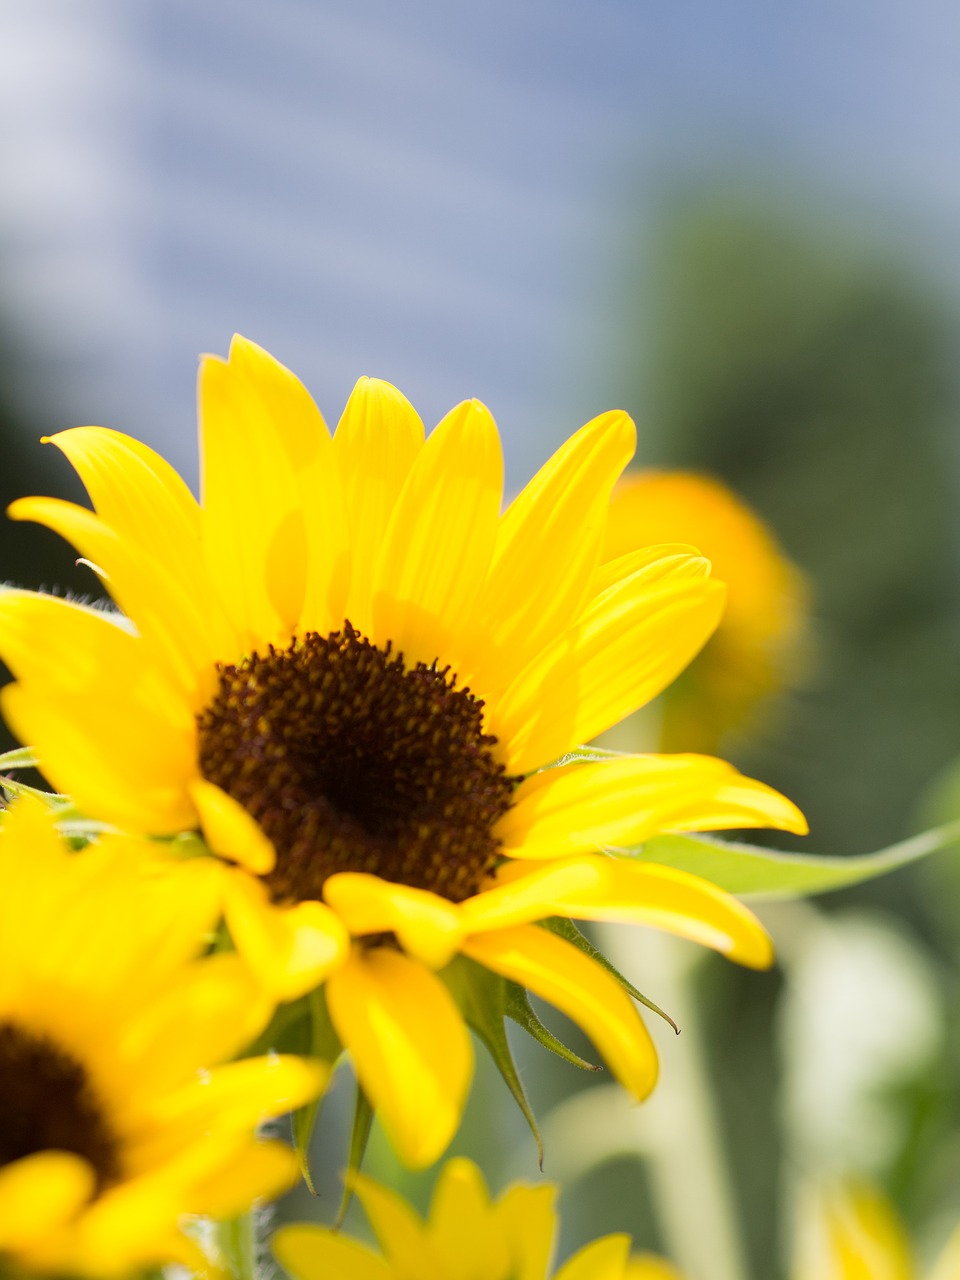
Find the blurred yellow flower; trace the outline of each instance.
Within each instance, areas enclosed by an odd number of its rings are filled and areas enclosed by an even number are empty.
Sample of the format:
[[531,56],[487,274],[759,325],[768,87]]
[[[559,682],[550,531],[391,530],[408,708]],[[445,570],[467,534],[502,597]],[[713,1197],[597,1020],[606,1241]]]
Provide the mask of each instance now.
[[[848,1182],[808,1193],[798,1228],[793,1280],[918,1280],[919,1272],[915,1265],[909,1241],[893,1208],[879,1192],[864,1183]],[[927,1276],[927,1280],[960,1280],[960,1231],[959,1227],[951,1237]]]
[[715,758],[631,756],[542,769],[660,692],[698,651],[720,620],[725,593],[697,553],[651,548],[599,565],[609,491],[634,449],[634,424],[620,411],[603,415],[576,432],[501,515],[502,459],[496,423],[477,400],[456,406],[429,436],[407,399],[388,383],[360,380],[333,439],[303,385],[262,349],[235,337],[228,360],[205,357],[200,379],[202,506],[164,459],[124,434],[90,426],[53,437],[85,482],[96,512],[49,498],[21,499],[10,512],[62,532],[97,568],[126,618],[24,590],[0,592],[0,651],[18,681],[3,691],[3,711],[21,739],[37,747],[45,775],[90,815],[154,837],[198,828],[223,863],[224,912],[236,947],[276,998],[291,999],[324,981],[331,1020],[397,1149],[409,1164],[430,1164],[456,1131],[472,1069],[471,1041],[453,997],[436,974],[458,953],[551,1001],[587,1031],[621,1082],[641,1098],[656,1080],[656,1054],[636,1010],[617,979],[575,945],[535,923],[552,916],[656,924],[758,967],[772,959],[768,937],[743,905],[694,876],[597,852],[606,846],[633,846],[659,832],[768,826],[803,832],[805,820],[788,800]]
[[66,851],[41,803],[24,798],[5,815],[0,832],[0,1217],[0,1272],[111,1276],[174,1261],[201,1268],[205,1260],[180,1228],[186,1214],[228,1218],[247,1210],[255,1197],[276,1195],[295,1180],[298,1163],[286,1145],[253,1140],[257,1123],[307,1102],[319,1092],[325,1077],[320,1065],[289,1057],[263,1057],[220,1066],[261,1030],[271,1009],[236,954],[195,960],[219,914],[219,888],[209,860],[197,859],[179,880],[150,872],[154,859],[139,841],[117,836],[80,855]]
[[804,667],[808,592],[802,574],[782,553],[769,529],[747,505],[718,480],[692,472],[647,470],[626,473],[612,495],[603,558],[610,559],[650,543],[693,544],[712,564],[714,577],[727,584],[727,606],[719,627],[698,656],[665,695],[662,741],[665,750],[714,751],[727,732],[751,727],[760,709],[777,693],[793,684]]
[[[435,1188],[428,1218],[425,1223],[398,1194],[363,1176],[355,1177],[356,1190],[379,1242],[382,1255],[340,1233],[318,1225],[294,1224],[281,1228],[273,1238],[274,1251],[281,1264],[298,1280],[546,1280],[550,1267],[557,1221],[554,1205],[556,1190],[551,1184],[514,1184],[492,1202],[479,1169],[467,1159],[453,1159],[445,1165]],[[598,1239],[577,1252],[554,1275],[554,1280],[680,1280],[679,1274],[663,1261],[648,1255],[629,1259],[630,1238],[619,1234]]]

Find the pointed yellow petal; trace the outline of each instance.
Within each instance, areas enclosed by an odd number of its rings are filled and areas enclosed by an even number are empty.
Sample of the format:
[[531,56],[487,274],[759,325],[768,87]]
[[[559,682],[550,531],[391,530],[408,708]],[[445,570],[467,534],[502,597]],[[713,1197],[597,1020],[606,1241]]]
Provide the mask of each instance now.
[[615,481],[634,451],[636,432],[627,414],[617,411],[601,415],[582,428],[561,447],[514,500],[501,519],[487,580],[481,592],[473,625],[475,640],[463,662],[462,682],[480,690],[485,698],[496,696],[554,635],[572,624],[584,601],[600,554],[609,498]]
[[272,1237],[272,1248],[279,1263],[297,1280],[398,1280],[395,1271],[364,1245],[324,1227],[311,1224],[292,1224],[279,1228]]
[[573,629],[556,639],[514,680],[490,716],[490,726],[503,745],[508,773],[526,773],[555,759],[580,742],[587,742],[656,695],[676,677],[703,645],[720,621],[724,600],[723,586],[711,579],[685,578],[651,586],[641,572],[618,584],[596,600]]
[[462,951],[480,964],[522,985],[551,1003],[579,1025],[592,1040],[620,1082],[639,1100],[647,1096],[657,1080],[657,1059],[653,1044],[630,998],[614,977],[573,945],[535,925],[522,925],[512,928],[476,935],[465,941]]
[[97,514],[125,543],[137,549],[138,557],[159,563],[172,580],[180,582],[184,595],[202,604],[215,651],[223,658],[234,654],[238,643],[206,570],[202,554],[200,509],[182,478],[162,457],[137,440],[115,431],[99,427],[80,427],[58,433],[49,438],[71,462],[87,489]]
[[204,541],[209,574],[222,591],[234,625],[245,646],[288,638],[298,621],[304,604],[307,576],[307,534],[295,469],[317,454],[327,433],[323,419],[304,387],[294,375],[261,348],[237,335],[232,341],[228,361],[207,355],[201,363],[198,391],[201,434],[201,479]]
[[556,915],[588,920],[632,923],[660,928],[712,948],[749,967],[765,969],[774,961],[771,939],[753,914],[740,901],[700,877],[648,862],[592,855],[551,864],[527,873],[530,864],[512,863],[502,869],[502,884],[462,904],[465,926],[480,931]]
[[63,1225],[77,1213],[93,1193],[95,1180],[93,1169],[87,1161],[73,1154],[57,1151],[43,1151],[15,1161],[0,1168],[0,1253],[14,1253]]
[[453,1159],[444,1166],[433,1193],[428,1224],[429,1237],[442,1261],[445,1280],[473,1280],[477,1277],[506,1277],[511,1271],[511,1259],[507,1238],[499,1231],[482,1174],[473,1162],[465,1159]]
[[556,1188],[550,1184],[527,1185],[518,1183],[510,1186],[495,1205],[494,1210],[499,1229],[510,1243],[515,1261],[516,1280],[544,1280],[552,1254],[557,1221],[555,1208]]
[[12,504],[8,511],[11,519],[36,521],[63,536],[105,575],[112,599],[133,622],[153,662],[159,666],[174,687],[180,688],[194,711],[204,704],[215,683],[217,662],[236,656],[223,651],[224,629],[214,624],[219,612],[209,599],[200,599],[161,562],[147,557],[144,551],[120,537],[117,532],[87,509],[53,498],[23,498]]
[[229,1220],[242,1214],[257,1200],[274,1200],[296,1183],[299,1175],[299,1164],[293,1151],[282,1142],[259,1142],[241,1150],[231,1160],[229,1165],[192,1189],[190,1211],[218,1220]]
[[193,767],[192,753],[183,752],[167,726],[145,713],[136,719],[119,704],[119,694],[106,704],[93,697],[82,698],[12,684],[0,691],[0,706],[8,724],[20,740],[36,746],[44,775],[57,791],[70,793],[82,812],[143,834],[173,834],[195,826],[195,812],[186,787]]
[[670,576],[670,572],[677,567],[677,558],[682,558],[691,564],[687,572],[692,576],[704,576],[710,573],[710,562],[704,559],[697,547],[684,543],[664,543],[642,547],[603,563],[598,566],[591,585],[591,596],[597,596],[614,586],[620,581],[656,564],[660,565],[661,576]]
[[372,629],[371,598],[374,576],[383,541],[396,501],[424,441],[423,423],[407,399],[392,385],[379,379],[361,378],[352,392],[333,439],[334,452],[342,479],[346,522],[352,554],[350,586],[344,616],[363,633],[369,635]]
[[134,1109],[145,1099],[152,1110],[158,1094],[195,1082],[198,1070],[212,1068],[238,1053],[264,1028],[273,1007],[238,954],[222,953],[201,960],[174,975],[164,991],[139,1010],[123,1030],[122,1053],[117,1056],[115,1070],[125,1072],[127,1097],[115,1099],[115,1107],[125,1104]]
[[197,777],[189,784],[189,791],[195,805],[205,840],[212,851],[225,858],[237,863],[255,874],[268,874],[276,865],[276,853],[272,843],[255,820],[240,803],[213,783]]
[[361,1174],[353,1176],[352,1183],[382,1250],[391,1265],[391,1273],[406,1280],[434,1280],[438,1277],[445,1277],[443,1265],[421,1220],[408,1202],[396,1191]]
[[606,1236],[592,1242],[577,1251],[557,1272],[555,1280],[624,1280],[624,1274],[630,1247],[630,1237],[624,1234]]
[[262,882],[239,869],[229,877],[224,906],[226,921],[237,949],[265,987],[281,1000],[291,1000],[316,987],[348,951],[349,941],[346,931],[336,915],[322,903],[307,901],[291,906],[277,906],[272,903]]
[[154,1114],[159,1126],[187,1127],[187,1132],[225,1134],[251,1132],[267,1119],[290,1112],[317,1097],[326,1084],[331,1070],[326,1064],[289,1055],[270,1054],[221,1066],[159,1101]]
[[503,482],[503,463],[497,428],[488,410],[477,401],[468,401],[451,411],[438,425],[418,455],[395,506],[375,573],[373,596],[374,639],[383,646],[389,640],[411,665],[421,660],[428,664],[456,653],[458,634],[475,602],[476,593],[485,576],[496,536]]
[[432,968],[441,968],[449,962],[458,948],[463,935],[459,911],[455,905],[431,892],[386,881],[377,876],[363,873],[338,873],[328,878],[324,885],[324,898],[354,936],[392,931],[406,951]]
[[103,701],[122,696],[132,711],[139,704],[151,715],[190,735],[193,731],[193,713],[176,684],[165,680],[152,661],[144,643],[133,633],[128,621],[117,614],[56,597],[19,589],[0,589],[0,652],[13,675],[21,681],[76,694],[87,694]]
[[771,788],[739,774],[732,766],[711,757],[691,755],[663,756],[648,755],[628,757],[544,771],[527,779],[516,792],[513,805],[497,826],[504,853],[512,857],[551,858],[608,847],[637,846],[657,833],[766,827],[805,833],[807,824],[795,805]]
[[438,1158],[447,1147],[459,1122],[472,1073],[473,1057],[469,1036],[458,1010],[444,985],[426,967],[387,947],[354,948],[345,964],[328,978],[326,990],[330,1016],[343,1044],[351,1051],[360,1083],[377,1112],[400,1157],[411,1167],[424,1167]]

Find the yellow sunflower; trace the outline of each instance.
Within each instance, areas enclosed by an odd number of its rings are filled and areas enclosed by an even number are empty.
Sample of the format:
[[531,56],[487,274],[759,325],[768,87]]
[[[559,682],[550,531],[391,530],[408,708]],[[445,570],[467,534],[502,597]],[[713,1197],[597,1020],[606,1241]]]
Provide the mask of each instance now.
[[272,1008],[236,954],[195,960],[219,914],[219,885],[209,860],[197,859],[176,878],[150,871],[155,860],[139,839],[117,836],[80,855],[66,851],[41,803],[24,798],[5,816],[0,832],[0,1218],[0,1272],[106,1276],[173,1261],[202,1267],[199,1249],[180,1231],[186,1214],[228,1218],[246,1210],[255,1197],[276,1195],[297,1177],[293,1152],[282,1143],[253,1141],[257,1122],[299,1106],[319,1093],[325,1074],[319,1064],[275,1055],[217,1066],[244,1047],[263,1025]]
[[[355,1178],[356,1190],[382,1249],[382,1256],[344,1235],[318,1225],[294,1224],[281,1228],[273,1237],[274,1254],[296,1280],[547,1280],[557,1225],[554,1203],[556,1188],[550,1184],[514,1184],[492,1203],[480,1170],[469,1160],[457,1158],[446,1163],[435,1188],[426,1223],[398,1194],[362,1175]],[[629,1259],[630,1238],[619,1234],[601,1238],[583,1247],[553,1274],[554,1280],[680,1280],[679,1274],[665,1262],[649,1255]]]
[[124,616],[25,591],[0,592],[0,652],[17,679],[1,695],[12,728],[38,750],[46,778],[90,816],[156,837],[197,829],[222,862],[224,915],[237,948],[277,999],[293,999],[324,981],[331,1022],[398,1150],[411,1165],[432,1163],[455,1132],[472,1071],[472,1050],[463,1015],[438,972],[457,955],[548,1000],[584,1027],[622,1083],[642,1098],[655,1083],[656,1055],[634,1006],[617,979],[569,939],[537,925],[548,916],[636,922],[667,928],[757,967],[771,962],[770,940],[746,908],[697,877],[600,851],[639,844],[656,832],[769,826],[802,832],[805,821],[790,801],[714,758],[642,756],[551,764],[660,692],[692,658],[719,622],[725,593],[698,554],[652,547],[600,564],[609,491],[634,449],[634,426],[623,412],[606,413],[575,433],[502,514],[502,453],[493,417],[477,400],[457,405],[426,439],[418,414],[392,385],[361,379],[332,438],[302,383],[258,346],[236,337],[227,360],[205,357],[200,372],[201,503],[166,462],[136,440],[105,428],[76,428],[52,437],[84,480],[96,512],[50,498],[20,499],[10,513],[57,529],[97,568]]
[[[846,1181],[819,1188],[808,1194],[799,1223],[795,1263],[792,1272],[794,1280],[919,1280],[920,1272],[916,1266],[910,1241],[892,1205],[871,1185],[855,1181]],[[923,1273],[930,1280],[960,1280],[960,1228],[956,1228],[930,1270]]]
[[769,699],[794,683],[805,664],[808,589],[801,572],[787,559],[768,528],[744,502],[719,481],[705,475],[680,471],[646,470],[626,473],[613,491],[602,559],[615,559],[631,549],[649,543],[693,543],[712,563],[713,575],[727,586],[727,605],[719,627],[689,668],[665,695],[662,739],[667,750],[715,750],[727,733],[750,726]]

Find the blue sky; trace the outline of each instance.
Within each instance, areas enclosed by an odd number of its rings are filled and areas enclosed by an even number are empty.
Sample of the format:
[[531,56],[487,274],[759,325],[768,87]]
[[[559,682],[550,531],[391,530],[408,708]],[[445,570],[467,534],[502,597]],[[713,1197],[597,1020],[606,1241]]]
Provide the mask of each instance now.
[[655,3],[644,0],[486,0],[482,5],[440,0],[228,0],[10,0],[0,21],[0,146],[6,177],[0,197],[0,265],[25,356],[19,390],[51,426],[97,420],[146,435],[189,471],[193,465],[193,378],[199,350],[224,351],[234,328],[262,342],[299,372],[333,421],[357,375],[370,372],[397,381],[430,421],[468,394],[487,400],[502,424],[514,483],[583,418],[606,407],[601,355],[617,338],[607,289],[616,279],[622,230],[634,220],[639,230],[672,172],[769,166],[780,180],[813,183],[825,203],[875,226],[889,223],[939,252],[948,275],[960,244],[960,180],[956,158],[960,9],[930,0],[811,0],[801,6],[742,0]]

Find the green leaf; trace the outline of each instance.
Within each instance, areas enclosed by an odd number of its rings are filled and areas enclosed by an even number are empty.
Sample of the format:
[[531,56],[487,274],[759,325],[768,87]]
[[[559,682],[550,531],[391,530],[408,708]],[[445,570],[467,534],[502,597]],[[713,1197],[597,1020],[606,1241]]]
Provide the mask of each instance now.
[[355,1104],[348,1158],[347,1174],[344,1180],[344,1191],[334,1225],[336,1229],[342,1225],[354,1193],[355,1183],[353,1175],[359,1170],[367,1147],[374,1117],[374,1110],[358,1081],[356,1088]]
[[530,1127],[536,1143],[542,1168],[544,1152],[540,1130],[520,1079],[506,1033],[505,1018],[508,1011],[507,981],[463,955],[457,957],[440,973],[453,995],[467,1023],[482,1041]]
[[[342,1046],[330,1019],[323,990],[319,986],[298,1003],[305,1005],[305,1017],[296,1026],[300,1036],[305,1042],[304,1047],[290,1050],[334,1064],[342,1052]],[[309,1146],[322,1098],[316,1098],[297,1109],[291,1116],[291,1130],[293,1143],[304,1181],[311,1194],[317,1195],[309,1163]]]
[[38,761],[31,747],[19,747],[0,754],[0,772],[11,770],[34,768],[38,766]]
[[550,917],[537,922],[543,927],[570,942],[614,977],[633,999],[660,1017],[672,1027],[676,1034],[680,1034],[680,1029],[672,1017],[637,989],[585,936],[572,921],[563,917]]
[[526,989],[520,985],[508,980],[506,984],[506,1014],[529,1034],[546,1048],[569,1063],[581,1069],[589,1071],[600,1071],[603,1067],[586,1061],[565,1045],[542,1023],[531,1004]]
[[824,893],[869,881],[960,843],[960,822],[953,822],[910,838],[874,853],[845,856],[783,853],[748,844],[724,841],[706,836],[666,835],[656,837],[637,849],[618,853],[693,873],[729,892],[740,896],[772,900]]

